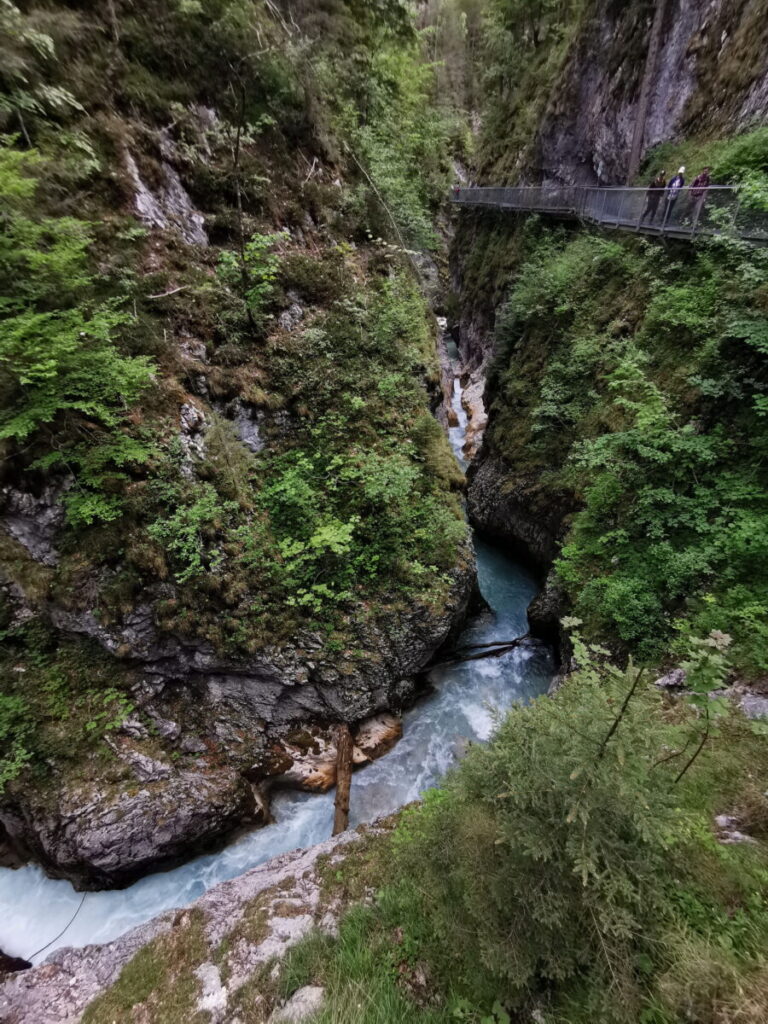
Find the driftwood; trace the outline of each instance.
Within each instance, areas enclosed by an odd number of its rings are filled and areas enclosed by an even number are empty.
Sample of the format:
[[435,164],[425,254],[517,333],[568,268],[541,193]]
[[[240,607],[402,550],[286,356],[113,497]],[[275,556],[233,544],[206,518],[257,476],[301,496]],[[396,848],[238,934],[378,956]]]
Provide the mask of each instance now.
[[353,745],[351,733],[347,724],[340,724],[337,729],[337,780],[334,809],[333,837],[347,829],[348,825],[353,753]]
[[492,657],[499,657],[513,650],[526,642],[538,642],[528,633],[520,637],[507,641],[498,641],[487,644],[476,644],[464,645],[456,649],[455,656],[427,667],[429,671],[435,668],[446,667],[458,663]]

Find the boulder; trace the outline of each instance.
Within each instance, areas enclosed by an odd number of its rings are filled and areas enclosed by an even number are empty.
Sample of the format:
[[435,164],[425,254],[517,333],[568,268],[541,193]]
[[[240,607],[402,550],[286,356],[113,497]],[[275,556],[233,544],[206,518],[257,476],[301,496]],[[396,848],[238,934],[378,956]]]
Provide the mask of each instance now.
[[353,760],[356,765],[377,759],[390,751],[402,736],[402,721],[397,717],[388,713],[383,713],[367,720],[360,724],[355,731],[353,736],[354,744]]
[[0,948],[0,977],[20,971],[26,970],[32,967],[30,962],[19,957],[11,956],[5,953]]
[[52,877],[67,877],[80,889],[97,889],[128,884],[148,871],[172,864],[210,845],[214,840],[264,813],[256,807],[252,787],[235,771],[201,765],[198,770],[171,770],[160,775],[150,770],[151,779],[142,784],[108,789],[95,786],[83,788],[63,786],[52,801],[42,799],[19,806],[6,801],[0,807],[0,819],[15,845],[31,851]]
[[322,1009],[325,999],[325,991],[323,987],[317,986],[304,986],[295,992],[284,1006],[273,1012],[269,1019],[269,1024],[301,1024],[312,1019]]

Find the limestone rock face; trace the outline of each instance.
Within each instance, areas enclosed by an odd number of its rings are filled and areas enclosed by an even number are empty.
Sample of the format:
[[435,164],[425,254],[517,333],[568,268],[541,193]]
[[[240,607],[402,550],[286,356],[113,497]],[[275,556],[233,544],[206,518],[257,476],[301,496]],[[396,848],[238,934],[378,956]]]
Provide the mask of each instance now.
[[567,496],[563,495],[560,503],[542,495],[535,480],[518,474],[499,456],[483,448],[476,464],[470,468],[467,508],[471,523],[483,532],[523,551],[536,562],[548,568],[557,552],[564,519],[570,509]]
[[[336,765],[333,723],[363,724],[354,755],[356,764],[384,753],[399,737],[398,719],[382,717],[381,712],[399,713],[417,695],[417,676],[464,618],[475,588],[475,562],[468,551],[461,567],[456,569],[449,599],[439,612],[425,605],[406,606],[394,616],[358,623],[356,649],[365,653],[353,660],[324,651],[322,637],[309,631],[242,661],[223,657],[204,642],[159,631],[155,621],[155,603],[167,595],[168,583],[145,589],[142,603],[128,612],[120,622],[106,627],[92,612],[51,604],[46,611],[50,623],[64,633],[89,637],[114,656],[137,670],[140,679],[131,696],[136,708],[109,739],[116,771],[108,779],[100,768],[87,781],[61,774],[46,780],[45,797],[26,786],[11,786],[0,802],[0,823],[16,850],[39,861],[50,875],[70,878],[78,888],[104,888],[123,885],[152,870],[174,863],[217,841],[245,823],[266,822],[268,814],[259,785],[270,780],[322,792],[335,785]],[[309,736],[309,743],[295,742],[302,732]]]
[[[239,989],[272,959],[279,961],[288,948],[316,927],[331,931],[345,906],[325,889],[324,862],[338,867],[348,855],[355,857],[361,833],[347,832],[314,847],[285,854],[213,888],[184,911],[171,910],[134,929],[107,945],[57,949],[40,966],[0,979],[0,1019],[6,1024],[78,1024],[87,1005],[115,983],[125,965],[142,949],[154,941],[153,956],[162,972],[164,948],[186,929],[201,927],[203,947],[199,961],[184,964],[189,976],[196,980],[198,1011],[206,1011],[213,1021],[235,1021],[231,1004]],[[294,1016],[277,1016],[272,1019],[285,1021],[306,1019],[295,1015],[303,1007],[315,1013],[320,1003],[319,993],[301,989],[282,1007],[264,1007],[265,1017],[274,1011],[285,1014],[290,1006]],[[142,1004],[133,1008],[134,1020],[149,1019]],[[249,924],[257,918],[260,928],[253,930]]]
[[208,239],[204,224],[204,217],[194,206],[182,183],[177,170],[164,158],[160,164],[162,183],[157,191],[153,192],[143,181],[134,157],[126,150],[124,154],[125,171],[134,193],[133,203],[136,214],[147,226],[162,229],[175,229],[187,243],[207,247]]
[[78,888],[91,889],[126,884],[147,871],[177,861],[239,825],[256,821],[260,815],[251,787],[235,770],[202,768],[198,770],[166,771],[134,786],[100,788],[96,785],[82,788],[62,788],[53,801],[6,804],[0,807],[0,820],[16,845],[31,852],[52,876],[70,878]]
[[271,1024],[300,1024],[309,1020],[322,1009],[325,996],[325,989],[319,986],[304,986],[295,993],[283,1007],[273,1012],[269,1019]]
[[49,567],[57,565],[58,553],[55,546],[56,534],[64,519],[64,510],[57,501],[58,493],[55,487],[46,487],[39,496],[7,486],[0,489],[0,499],[4,506],[2,518],[2,526],[8,534],[25,548],[33,560]]
[[[561,180],[571,184],[626,184],[627,165],[636,123],[641,81],[644,71],[654,5],[598,4],[572,47],[562,78],[554,84],[555,93],[541,122],[529,163],[543,170],[544,180]],[[642,142],[643,154],[659,143],[708,130],[715,136],[722,130],[732,134],[764,119],[768,113],[768,72],[763,58],[767,41],[765,17],[756,4],[713,4],[707,0],[667,0],[658,59],[651,78],[652,86]],[[739,76],[732,75],[733,66],[739,67]]]

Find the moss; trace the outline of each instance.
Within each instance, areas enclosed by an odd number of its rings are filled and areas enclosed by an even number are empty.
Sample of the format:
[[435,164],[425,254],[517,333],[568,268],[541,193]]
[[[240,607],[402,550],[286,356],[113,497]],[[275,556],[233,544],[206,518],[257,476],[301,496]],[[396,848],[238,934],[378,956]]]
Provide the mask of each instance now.
[[375,826],[363,826],[358,829],[363,837],[350,846],[333,853],[318,858],[315,870],[320,883],[320,907],[347,907],[362,900],[380,885],[382,878],[386,877],[390,860],[390,845],[392,834],[400,818],[400,811],[377,822]]
[[180,912],[170,932],[163,934],[141,949],[123,969],[113,986],[87,1006],[82,1018],[83,1024],[112,1024],[133,1019],[135,1014],[142,1011],[155,1024],[205,1024],[209,1019],[208,1012],[196,1012],[196,1004],[200,994],[200,983],[193,973],[196,967],[207,961],[208,949],[204,934],[204,916],[200,910]]
[[289,253],[281,260],[280,279],[286,291],[295,290],[303,300],[312,304],[325,305],[343,296],[347,286],[344,271],[344,259],[340,249],[325,249],[316,255],[298,252]]
[[0,574],[20,588],[29,603],[34,607],[40,606],[49,596],[54,575],[54,570],[33,559],[26,548],[4,531],[0,529]]

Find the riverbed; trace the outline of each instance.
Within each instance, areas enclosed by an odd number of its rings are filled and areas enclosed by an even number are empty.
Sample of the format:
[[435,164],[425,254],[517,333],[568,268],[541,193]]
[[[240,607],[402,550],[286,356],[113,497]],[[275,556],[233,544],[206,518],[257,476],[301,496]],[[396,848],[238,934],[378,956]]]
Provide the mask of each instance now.
[[[275,823],[239,837],[219,852],[201,856],[172,870],[147,876],[126,889],[83,894],[76,892],[68,881],[48,879],[36,864],[15,870],[0,868],[0,949],[26,959],[50,942],[33,960],[39,963],[56,948],[107,942],[168,908],[186,905],[214,885],[242,873],[279,854],[298,847],[307,847],[329,837],[333,816],[333,793],[318,795],[287,791],[276,794],[271,805]],[[431,690],[404,715],[402,739],[386,756],[355,773],[351,789],[350,827],[373,820],[414,800],[440,780],[470,743],[488,740],[499,714],[546,691],[553,671],[551,651],[541,645],[523,646],[504,655],[434,669],[429,676]],[[461,644],[484,644],[513,639],[527,631],[526,607],[539,588],[533,575],[521,564],[481,538],[475,537],[480,589],[490,609],[476,616],[462,633]],[[462,453],[467,419],[461,404],[461,385],[456,376],[452,403],[459,424],[449,430],[449,441],[463,469],[466,465]]]

